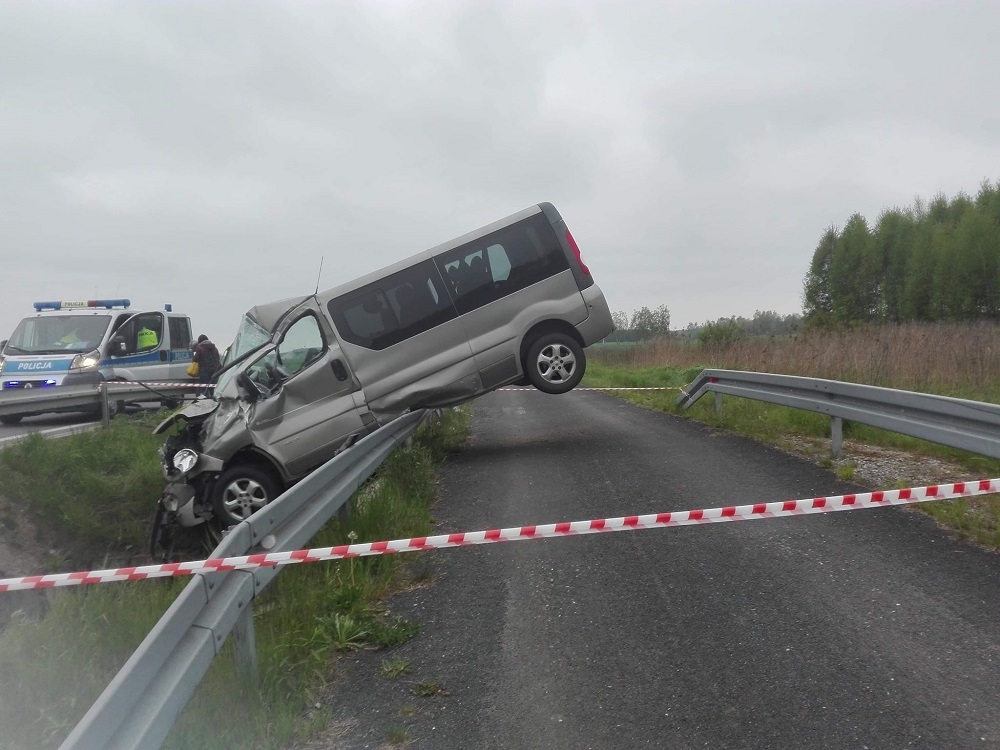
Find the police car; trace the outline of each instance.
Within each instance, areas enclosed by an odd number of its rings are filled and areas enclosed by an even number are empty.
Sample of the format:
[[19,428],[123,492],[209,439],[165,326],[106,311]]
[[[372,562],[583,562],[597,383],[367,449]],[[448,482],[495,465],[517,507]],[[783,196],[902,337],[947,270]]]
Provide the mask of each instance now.
[[[0,390],[47,388],[97,383],[113,380],[140,381],[184,381],[191,358],[192,329],[189,317],[172,311],[171,305],[165,305],[163,311],[132,311],[129,299],[34,302],[35,313],[23,319],[8,340],[0,343]],[[0,423],[15,424],[29,413],[0,416]]]

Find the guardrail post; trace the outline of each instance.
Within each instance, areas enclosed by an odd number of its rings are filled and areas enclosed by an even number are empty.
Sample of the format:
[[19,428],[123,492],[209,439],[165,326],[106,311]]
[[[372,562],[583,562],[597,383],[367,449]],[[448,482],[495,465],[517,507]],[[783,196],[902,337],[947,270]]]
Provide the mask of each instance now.
[[99,389],[101,397],[101,403],[102,423],[105,428],[110,427],[110,413],[107,383],[106,381],[102,381],[99,385]]
[[248,604],[240,614],[233,627],[232,634],[235,658],[237,666],[237,670],[243,678],[256,684],[258,676],[258,668],[256,644],[252,604]]
[[834,415],[831,419],[831,451],[832,457],[838,459],[842,457],[843,451],[843,443],[842,418]]
[[721,416],[722,410],[722,394],[718,392],[714,392],[714,404],[715,412],[716,416]]

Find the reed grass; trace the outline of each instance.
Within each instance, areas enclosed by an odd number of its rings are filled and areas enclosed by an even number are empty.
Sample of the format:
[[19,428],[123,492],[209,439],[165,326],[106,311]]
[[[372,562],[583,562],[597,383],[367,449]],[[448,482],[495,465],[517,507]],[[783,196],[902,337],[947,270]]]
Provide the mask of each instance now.
[[793,336],[743,338],[724,347],[701,346],[695,339],[677,335],[661,339],[651,344],[593,350],[596,362],[633,369],[667,366],[685,368],[700,367],[708,363],[715,368],[777,373],[838,380],[988,401],[1000,400],[1000,323],[919,323],[870,325],[838,330],[819,329],[806,331]]

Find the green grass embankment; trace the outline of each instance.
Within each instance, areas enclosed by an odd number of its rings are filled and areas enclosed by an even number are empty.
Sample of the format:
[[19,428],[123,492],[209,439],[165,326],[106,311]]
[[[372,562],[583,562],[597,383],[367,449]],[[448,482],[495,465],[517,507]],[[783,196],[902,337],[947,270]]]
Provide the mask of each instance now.
[[[412,564],[421,553],[287,567],[253,604],[260,679],[256,683],[240,677],[228,644],[214,663],[166,742],[166,748],[283,748],[325,726],[329,718],[314,698],[335,674],[336,653],[355,648],[393,646],[411,637],[419,627],[392,613],[383,602],[389,591],[415,583]],[[188,581],[161,579],[141,582],[108,584],[52,591],[49,612],[40,620],[16,616],[0,636],[0,748],[57,748]],[[149,434],[149,425],[118,418],[109,432],[100,430],[57,441],[33,439],[0,454],[4,492],[27,508],[48,538],[68,544],[55,561],[61,564],[106,555],[117,558],[144,543],[162,480],[155,452],[159,440]],[[411,446],[398,448],[351,501],[350,522],[331,521],[311,542],[311,547],[425,535],[431,531],[430,507],[435,498],[435,472],[449,450],[464,441],[469,417],[466,411],[446,411],[442,422],[423,426]]]

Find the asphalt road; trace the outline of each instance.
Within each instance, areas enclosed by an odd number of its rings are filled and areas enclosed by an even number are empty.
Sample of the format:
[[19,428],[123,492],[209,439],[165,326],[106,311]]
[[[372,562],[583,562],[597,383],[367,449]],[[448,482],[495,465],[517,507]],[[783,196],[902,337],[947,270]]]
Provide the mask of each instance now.
[[[94,428],[100,425],[100,419],[94,415],[83,412],[66,412],[64,413],[48,413],[23,418],[17,425],[0,425],[0,447],[11,438],[34,432],[40,432],[52,436],[61,436],[69,432]],[[159,409],[159,402],[138,402],[137,407],[145,409]]]
[[[434,584],[398,595],[387,603],[393,611],[423,624],[423,632],[402,647],[348,657],[329,702],[337,716],[326,740],[311,747],[367,748],[406,738],[411,748],[1000,748],[1000,556],[955,542],[917,511],[888,509],[503,544],[427,553]],[[475,401],[472,442],[444,470],[437,516],[441,533],[806,497],[858,490],[821,468],[761,445],[688,421],[644,410],[599,393],[578,391],[561,397],[505,390]],[[386,659],[409,659],[412,672],[394,681],[380,674],[379,665]],[[413,695],[419,681],[441,689],[431,697]]]
[[100,425],[100,421],[84,413],[57,413],[26,417],[16,425],[0,425],[0,448],[29,433],[40,432],[50,437],[61,437],[70,433],[94,428]]

